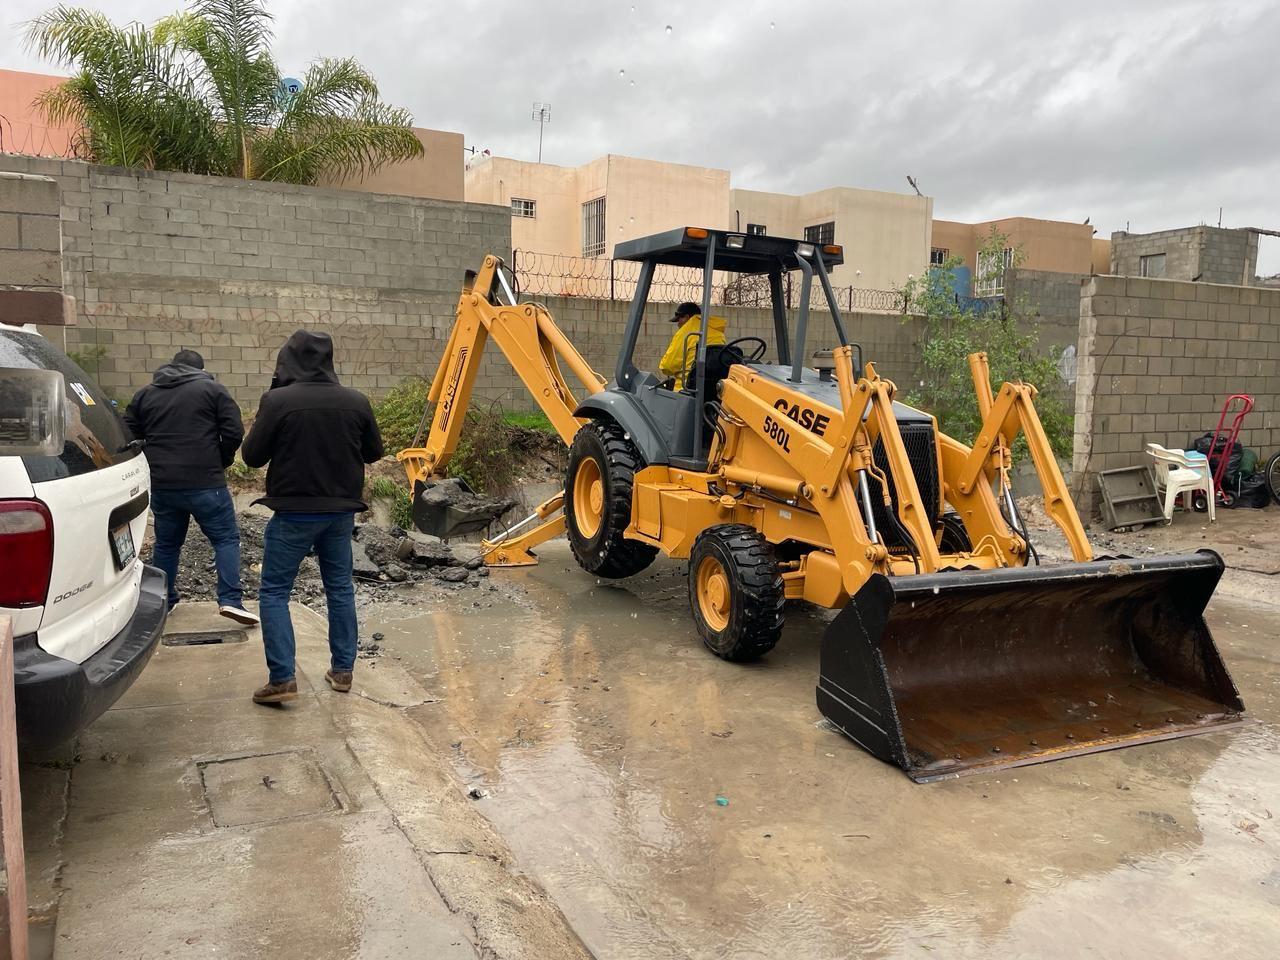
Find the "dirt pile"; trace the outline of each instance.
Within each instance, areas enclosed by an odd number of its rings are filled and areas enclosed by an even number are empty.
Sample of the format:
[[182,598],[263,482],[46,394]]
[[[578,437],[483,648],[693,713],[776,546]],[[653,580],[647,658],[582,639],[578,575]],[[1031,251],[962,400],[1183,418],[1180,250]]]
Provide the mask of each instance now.
[[[370,522],[356,526],[353,537],[353,571],[358,606],[385,601],[414,604],[441,599],[441,595],[471,588],[476,590],[476,606],[488,606],[523,594],[518,586],[497,584],[482,563],[474,545],[466,545],[456,552],[446,543],[395,527],[384,528]],[[182,552],[177,580],[179,595],[190,600],[216,600],[217,577],[212,547],[194,524]],[[241,573],[245,599],[257,599],[261,576],[264,531],[269,518],[248,510],[238,515],[241,537]],[[303,559],[294,588],[294,600],[322,610],[326,602],[317,559],[312,555]],[[152,546],[149,542],[142,552],[144,560],[150,562]]]

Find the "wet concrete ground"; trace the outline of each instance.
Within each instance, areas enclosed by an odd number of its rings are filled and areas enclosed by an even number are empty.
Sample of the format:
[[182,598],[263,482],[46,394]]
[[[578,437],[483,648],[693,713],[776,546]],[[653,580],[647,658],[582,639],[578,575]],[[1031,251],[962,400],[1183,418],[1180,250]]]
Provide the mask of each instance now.
[[[297,606],[299,700],[279,708],[254,705],[249,694],[266,679],[261,642],[256,628],[230,644],[161,648],[127,695],[82,735],[73,755],[22,770],[26,846],[37,942],[33,957],[59,960],[185,957],[390,960],[394,958],[585,957],[576,938],[540,889],[507,869],[508,852],[403,711],[432,698],[393,662],[360,661],[352,694],[330,692],[322,679],[329,660],[322,619]],[[235,638],[211,604],[183,604],[170,616],[169,631],[214,631]]]
[[490,794],[476,804],[513,851],[517,865],[545,888],[592,951],[600,958],[951,957],[1274,957],[1280,935],[1280,607],[1219,593],[1208,618],[1254,723],[1228,731],[928,785],[916,785],[829,729],[814,707],[818,644],[827,617],[802,605],[791,607],[784,640],[763,664],[723,664],[702,649],[690,623],[683,564],[664,560],[630,582],[598,582],[576,567],[563,540],[544,546],[540,567],[495,573],[525,588],[530,606],[469,610],[464,601],[432,610],[370,609],[365,624],[439,701],[409,708],[435,748],[448,753],[459,776]]

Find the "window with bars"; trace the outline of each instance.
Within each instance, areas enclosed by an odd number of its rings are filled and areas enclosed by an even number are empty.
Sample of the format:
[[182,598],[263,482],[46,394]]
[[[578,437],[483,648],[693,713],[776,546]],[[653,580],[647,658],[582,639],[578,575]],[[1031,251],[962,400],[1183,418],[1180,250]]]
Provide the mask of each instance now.
[[1164,253],[1140,256],[1139,271],[1141,277],[1150,278],[1164,278],[1166,274],[1166,256]]
[[530,199],[514,198],[511,199],[511,212],[513,217],[520,218],[536,218],[536,201]]
[[606,245],[605,236],[605,220],[606,198],[601,197],[582,204],[582,256],[587,257],[598,257],[604,254]]
[[930,251],[930,267],[943,267],[950,254],[949,248],[932,247]]
[[820,245],[835,244],[835,225],[834,220],[819,224],[806,226],[804,230],[804,241]]
[[748,223],[746,233],[752,236],[765,236],[767,232],[766,224]]
[[1004,294],[1004,282],[1005,272],[1013,265],[1013,248],[1006,247],[1001,251],[979,251],[976,264],[976,273],[974,281],[974,297],[998,297]]

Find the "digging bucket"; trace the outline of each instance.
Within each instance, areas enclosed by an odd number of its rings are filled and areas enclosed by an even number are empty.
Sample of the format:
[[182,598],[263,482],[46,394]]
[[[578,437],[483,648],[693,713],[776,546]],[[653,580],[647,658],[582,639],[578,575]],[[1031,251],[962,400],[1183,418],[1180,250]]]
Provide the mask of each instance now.
[[458,478],[415,483],[411,511],[414,524],[419,531],[445,540],[485,530],[503,513],[513,505],[512,501],[478,496],[466,481]]
[[899,766],[918,783],[1217,730],[1240,720],[1244,708],[1202,615],[1225,566],[1216,552],[1192,554],[983,571],[956,571],[892,578],[874,575],[832,622],[823,639],[817,701],[822,714],[869,753]]

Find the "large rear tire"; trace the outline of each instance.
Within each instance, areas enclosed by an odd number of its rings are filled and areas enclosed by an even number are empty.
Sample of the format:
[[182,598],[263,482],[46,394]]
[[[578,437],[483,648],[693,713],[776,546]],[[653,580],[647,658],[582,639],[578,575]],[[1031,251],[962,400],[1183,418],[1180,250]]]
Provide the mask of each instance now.
[[755,660],[769,652],[779,641],[784,623],[785,590],[772,547],[759,531],[743,524],[723,524],[704,530],[695,542],[690,555],[689,590],[693,616],[703,642],[711,652],[722,659],[738,662]]
[[650,565],[658,553],[657,547],[623,537],[631,518],[635,471],[642,465],[640,455],[621,427],[611,421],[593,420],[579,429],[570,448],[566,478],[564,507],[567,536],[573,553],[580,566],[589,573],[611,579],[620,579],[634,575]]

